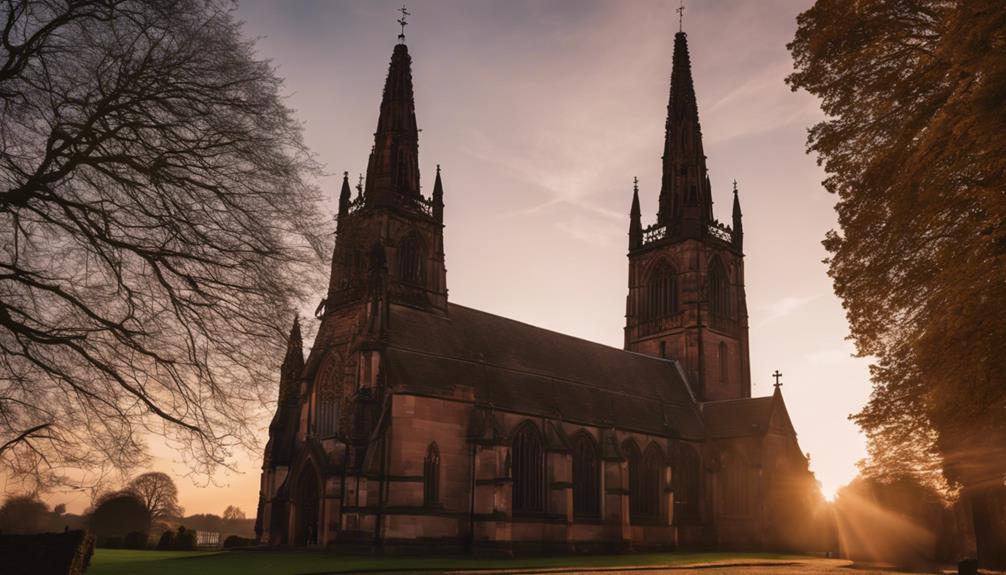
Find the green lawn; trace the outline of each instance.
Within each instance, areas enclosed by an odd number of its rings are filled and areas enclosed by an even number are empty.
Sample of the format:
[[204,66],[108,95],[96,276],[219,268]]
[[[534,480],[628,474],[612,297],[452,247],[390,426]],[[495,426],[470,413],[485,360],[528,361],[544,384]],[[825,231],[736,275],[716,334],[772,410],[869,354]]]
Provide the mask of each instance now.
[[584,567],[658,565],[676,565],[730,560],[795,558],[791,556],[772,554],[686,553],[605,555],[582,555],[550,557],[531,557],[515,559],[488,559],[461,557],[429,557],[413,558],[340,555],[336,552],[311,552],[303,551],[281,552],[201,552],[139,551],[98,549],[87,575],[166,575],[170,574],[199,575],[290,575],[332,573],[391,572],[416,569],[428,571],[465,569],[512,569],[542,567]]

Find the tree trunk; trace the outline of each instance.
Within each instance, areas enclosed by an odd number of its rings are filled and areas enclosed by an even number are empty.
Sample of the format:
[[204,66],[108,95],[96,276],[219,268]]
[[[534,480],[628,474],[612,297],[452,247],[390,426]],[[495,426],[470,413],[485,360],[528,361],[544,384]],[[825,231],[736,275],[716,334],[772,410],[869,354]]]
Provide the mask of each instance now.
[[984,568],[999,569],[1006,569],[1006,486],[986,487],[971,490],[969,496],[972,508],[975,536],[979,565]]

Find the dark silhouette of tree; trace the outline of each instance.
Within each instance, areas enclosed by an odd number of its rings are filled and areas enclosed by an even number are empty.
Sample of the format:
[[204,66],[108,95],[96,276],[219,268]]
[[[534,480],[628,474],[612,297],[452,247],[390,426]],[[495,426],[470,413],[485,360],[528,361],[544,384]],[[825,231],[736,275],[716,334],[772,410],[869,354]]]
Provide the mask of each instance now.
[[123,537],[132,532],[148,533],[152,522],[149,513],[141,500],[132,491],[118,491],[104,494],[98,498],[88,516],[88,525],[95,534],[99,544],[103,544],[111,537]]
[[9,496],[0,508],[0,530],[4,533],[37,533],[49,530],[51,522],[48,506],[36,497],[32,495]]
[[134,478],[128,485],[128,489],[137,495],[144,505],[153,521],[181,517],[184,510],[178,505],[178,491],[171,477],[161,472],[148,472]]
[[231,505],[229,505],[225,510],[222,517],[224,521],[231,521],[242,520],[246,519],[246,514],[238,507]]
[[846,311],[859,353],[878,359],[870,369],[875,390],[867,406],[853,418],[866,432],[877,464],[893,475],[939,468],[973,507],[980,562],[988,566],[1006,567],[1006,358],[1006,131],[1006,5],[998,0],[867,0],[863,1],[821,0],[798,18],[798,30],[790,48],[797,66],[788,83],[820,97],[828,119],[810,129],[809,146],[829,173],[824,186],[838,197],[839,230],[829,233],[824,243],[830,253],[829,272]]
[[324,226],[316,212],[317,190],[307,182],[318,170],[303,144],[299,127],[280,96],[281,83],[268,63],[255,59],[253,43],[242,37],[230,2],[210,0],[11,0],[0,5],[0,363],[0,473],[38,487],[63,481],[67,470],[128,470],[146,461],[142,435],[151,431],[167,437],[197,472],[210,473],[238,446],[255,447],[251,424],[264,398],[270,398],[289,320],[304,297],[321,284]]

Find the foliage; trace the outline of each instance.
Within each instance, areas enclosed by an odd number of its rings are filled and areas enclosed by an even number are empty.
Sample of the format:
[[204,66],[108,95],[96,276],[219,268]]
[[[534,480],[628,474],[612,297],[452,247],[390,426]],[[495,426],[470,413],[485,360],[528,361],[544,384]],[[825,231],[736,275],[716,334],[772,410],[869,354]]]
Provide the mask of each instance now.
[[246,519],[246,514],[238,507],[231,505],[229,505],[225,510],[223,514],[223,521],[229,521],[242,520]]
[[37,533],[50,530],[49,511],[47,505],[36,497],[31,495],[9,496],[0,508],[0,532],[7,533]]
[[174,547],[174,539],[175,533],[171,530],[165,530],[161,535],[156,546],[156,550],[172,550]]
[[318,192],[307,180],[318,170],[303,144],[300,129],[280,96],[281,83],[268,63],[255,59],[253,43],[242,38],[232,3],[222,0],[9,0],[0,12],[0,278],[0,472],[31,488],[68,481],[67,473],[126,471],[145,461],[144,434],[153,432],[169,439],[197,472],[212,473],[238,447],[256,447],[253,426],[263,402],[272,399],[275,372],[291,315],[305,296],[321,284],[324,229],[317,210]]
[[230,535],[224,540],[223,545],[224,548],[246,547],[257,545],[257,540],[253,538],[247,538],[236,535]]
[[123,548],[141,550],[147,548],[148,540],[148,535],[146,532],[136,531],[128,532],[123,539]]
[[845,306],[860,353],[878,358],[872,372],[875,388],[870,404],[854,418],[870,433],[892,441],[917,441],[945,458],[949,475],[956,480],[1002,482],[1002,469],[969,469],[975,459],[1006,461],[1003,455],[1006,355],[1006,279],[1006,139],[1006,115],[1000,103],[1006,99],[1006,6],[999,2],[873,1],[855,3],[822,1],[800,17],[796,39],[790,45],[798,70],[788,81],[821,97],[828,119],[810,131],[810,149],[818,154],[829,174],[824,186],[839,197],[838,209],[841,233],[831,232],[824,244],[832,254],[829,270]]
[[197,535],[195,530],[187,529],[181,525],[178,529],[173,542],[173,549],[181,551],[191,551],[196,549],[197,545]]
[[124,545],[122,537],[132,532],[148,533],[150,527],[150,516],[142,501],[131,491],[118,491],[104,494],[98,499],[89,514],[89,527],[95,533],[99,545],[111,547]]
[[[823,185],[838,196],[839,232],[830,232],[824,243],[830,253],[829,272],[847,313],[859,353],[877,358],[870,372],[875,389],[867,406],[852,418],[866,431],[874,457],[871,473],[912,474],[934,486],[934,468],[975,497],[989,490],[1003,490],[1006,467],[1006,326],[1006,190],[1006,28],[1006,5],[998,0],[821,0],[798,18],[798,30],[790,48],[797,68],[787,81],[820,97],[828,119],[810,129],[809,146],[829,173]],[[1000,547],[1004,532],[985,540]],[[1006,551],[999,558],[1006,565]]]
[[28,535],[0,535],[0,557],[2,561],[0,569],[4,575],[31,575],[55,573],[69,575],[81,575],[87,570],[94,552],[94,537],[82,530]]
[[182,516],[183,510],[178,504],[178,490],[171,477],[162,472],[149,472],[138,476],[129,483],[128,489],[136,494],[144,504],[152,520],[159,520],[175,518]]

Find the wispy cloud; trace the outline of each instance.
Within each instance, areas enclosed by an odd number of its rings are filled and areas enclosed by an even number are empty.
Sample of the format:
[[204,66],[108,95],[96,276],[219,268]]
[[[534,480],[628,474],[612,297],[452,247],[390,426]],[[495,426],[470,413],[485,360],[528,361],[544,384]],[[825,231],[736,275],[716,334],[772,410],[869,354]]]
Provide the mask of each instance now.
[[761,311],[765,312],[757,325],[760,327],[785,317],[792,315],[808,304],[820,298],[822,294],[801,297],[797,296],[787,296],[779,299],[767,305],[757,308]]

